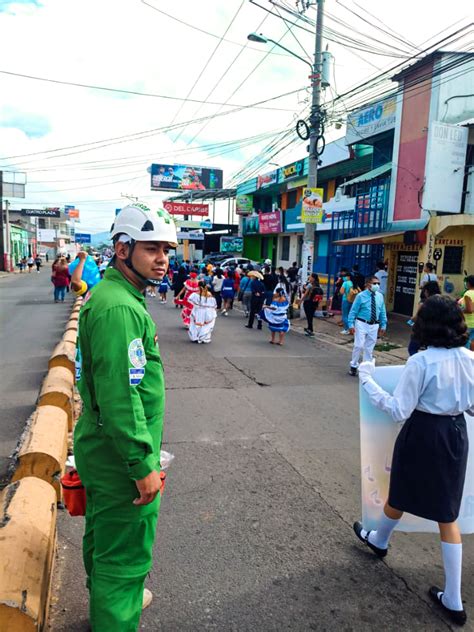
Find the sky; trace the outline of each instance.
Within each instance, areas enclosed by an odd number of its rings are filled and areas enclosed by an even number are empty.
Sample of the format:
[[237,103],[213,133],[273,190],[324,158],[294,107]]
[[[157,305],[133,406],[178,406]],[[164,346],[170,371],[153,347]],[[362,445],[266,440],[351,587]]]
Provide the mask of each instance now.
[[[74,205],[81,211],[80,232],[97,232],[110,229],[116,209],[125,205],[130,194],[155,207],[167,195],[150,191],[150,163],[183,163],[223,168],[225,183],[237,177],[273,136],[293,123],[308,105],[308,66],[275,46],[248,42],[247,34],[257,31],[308,59],[314,46],[312,33],[290,25],[295,19],[280,9],[287,22],[263,9],[275,10],[269,0],[256,0],[260,7],[247,0],[183,0],[173,3],[163,0],[34,0],[0,1],[0,31],[2,35],[2,55],[0,65],[0,167],[5,171],[19,171],[27,173],[26,200],[9,200],[14,208]],[[361,41],[360,47],[324,40],[335,57],[334,80],[323,96],[326,100],[403,61],[426,46],[421,43],[438,38],[470,22],[471,0],[457,0],[450,5],[449,13],[433,10],[432,0],[399,0],[396,4],[370,0],[325,0],[325,26]],[[294,142],[272,159],[281,166],[305,155],[306,142]],[[368,36],[372,45],[400,58],[371,53],[365,50]],[[345,130],[327,129],[327,140],[341,138]],[[292,94],[237,111],[239,106],[246,106],[288,93]],[[218,210],[217,221],[225,221],[227,207]],[[119,89],[129,92],[98,90],[87,85]],[[207,125],[195,120],[216,115]],[[79,87],[56,83],[50,80],[83,84]],[[315,10],[310,7],[305,16],[315,19]],[[175,130],[165,128],[188,122]],[[126,136],[143,133],[134,139]],[[272,169],[268,164],[261,172]]]

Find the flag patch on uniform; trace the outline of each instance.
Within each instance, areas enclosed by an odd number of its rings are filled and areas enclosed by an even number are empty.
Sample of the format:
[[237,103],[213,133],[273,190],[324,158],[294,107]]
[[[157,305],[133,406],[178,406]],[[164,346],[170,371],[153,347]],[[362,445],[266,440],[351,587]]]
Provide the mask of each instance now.
[[145,372],[145,368],[130,368],[129,371],[129,383],[131,386],[135,386],[139,385],[144,376]]

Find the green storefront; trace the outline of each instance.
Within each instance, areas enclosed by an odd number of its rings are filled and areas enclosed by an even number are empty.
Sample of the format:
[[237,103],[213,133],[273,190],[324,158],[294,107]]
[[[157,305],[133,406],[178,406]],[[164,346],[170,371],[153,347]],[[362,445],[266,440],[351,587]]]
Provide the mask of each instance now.
[[17,267],[21,258],[28,257],[28,232],[20,227],[10,224],[10,243],[11,261],[13,266]]

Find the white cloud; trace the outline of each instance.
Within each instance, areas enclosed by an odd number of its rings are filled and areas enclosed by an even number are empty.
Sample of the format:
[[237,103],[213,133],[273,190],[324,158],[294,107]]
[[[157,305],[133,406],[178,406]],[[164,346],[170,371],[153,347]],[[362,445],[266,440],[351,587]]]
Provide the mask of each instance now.
[[[100,0],[42,0],[40,7],[35,3],[12,3],[0,15],[3,52],[0,69],[69,81],[185,97],[219,40],[168,19],[137,0]],[[177,143],[172,142],[177,132],[114,145],[92,151],[68,150],[73,155],[52,159],[50,154],[8,161],[28,174],[27,203],[76,204],[82,211],[81,229],[107,230],[123,192],[146,197],[150,201],[164,196],[150,193],[147,166],[162,155],[192,163],[223,167],[226,178],[236,171],[266,143],[260,143],[220,157],[199,151],[185,156],[180,151],[201,126],[195,123],[186,128]],[[3,122],[0,132],[0,156],[13,156],[120,136],[168,125],[178,111],[181,102],[111,93],[1,75],[0,111],[24,114],[51,127],[43,137],[32,137],[28,125],[17,116]],[[284,128],[301,108],[298,95],[268,104],[293,111],[248,110],[213,120],[194,142],[201,144],[215,143]],[[307,69],[296,59],[283,55],[269,55],[230,101],[235,104],[246,104],[296,89],[307,83]],[[431,1],[387,3],[359,0],[361,5],[412,41],[421,42],[446,27],[444,15],[433,12]],[[170,4],[162,0],[150,0],[155,6],[210,32],[222,35],[242,0],[207,0],[199,5],[193,0]],[[210,101],[224,102],[269,49],[254,44],[245,49],[211,96]],[[330,44],[336,56],[337,88],[340,93],[376,70],[344,47]],[[191,95],[203,100],[240,50],[237,45],[224,41]],[[244,44],[248,33],[256,29],[266,13],[246,2],[225,38]],[[180,111],[178,122],[214,114],[220,107],[187,103]],[[335,3],[325,2],[329,16],[337,15],[363,32],[364,24]],[[280,19],[269,16],[260,30],[273,39],[279,39],[286,29]],[[469,14],[470,2],[463,0],[450,7],[451,23]],[[304,154],[304,142],[278,156],[278,163]],[[311,34],[295,29],[295,34],[309,53],[313,47]],[[68,164],[117,158],[114,168],[100,169],[105,163],[85,164],[64,168]],[[290,33],[281,43],[299,53],[303,53]],[[373,64],[384,66],[392,60],[359,53]],[[356,11],[361,12],[350,0],[344,1]],[[326,24],[338,29],[328,16]]]

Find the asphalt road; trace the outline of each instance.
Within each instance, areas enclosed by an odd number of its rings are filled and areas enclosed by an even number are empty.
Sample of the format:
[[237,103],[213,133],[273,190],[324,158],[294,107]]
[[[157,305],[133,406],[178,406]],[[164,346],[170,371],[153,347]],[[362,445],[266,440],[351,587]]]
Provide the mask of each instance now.
[[47,370],[47,363],[55,345],[61,337],[71,309],[73,298],[68,294],[65,304],[55,304],[53,300],[53,287],[50,281],[50,265],[39,274],[33,273],[14,274],[0,278],[0,426],[0,487],[6,483],[11,460],[10,456],[16,447],[27,420],[34,410],[40,387]]
[[[389,555],[382,562],[356,540],[351,528],[360,511],[359,443],[357,381],[347,375],[348,352],[336,346],[292,334],[283,348],[268,344],[268,333],[244,329],[240,312],[218,320],[212,345],[191,345],[178,319],[178,310],[152,301],[151,311],[156,320],[167,379],[167,405],[165,447],[177,456],[170,470],[160,516],[153,570],[146,584],[154,593],[153,605],[142,615],[141,630],[173,632],[206,630],[263,632],[288,630],[349,631],[410,630],[443,631],[451,628],[427,598],[428,586],[443,582],[439,542],[435,535],[395,533]],[[51,629],[57,632],[79,632],[87,630],[87,600],[80,554],[83,520],[62,514],[60,518],[59,559],[56,568]],[[465,630],[474,630],[474,538],[465,537],[464,596],[473,615]]]

